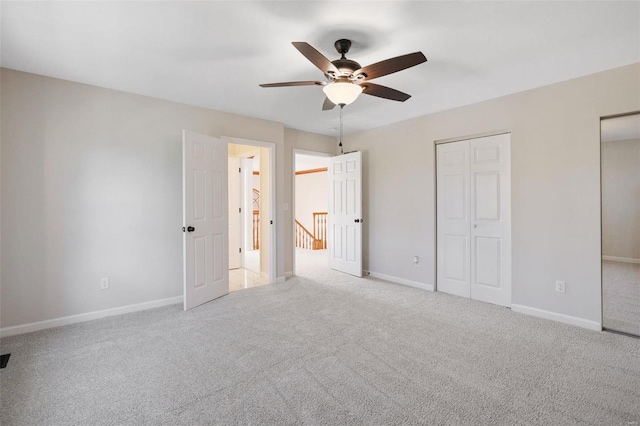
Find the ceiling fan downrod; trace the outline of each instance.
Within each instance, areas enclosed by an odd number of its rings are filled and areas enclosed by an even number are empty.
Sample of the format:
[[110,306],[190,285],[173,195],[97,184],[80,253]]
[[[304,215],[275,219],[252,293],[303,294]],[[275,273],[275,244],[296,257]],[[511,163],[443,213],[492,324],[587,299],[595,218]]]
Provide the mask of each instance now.
[[340,153],[342,154],[344,153],[343,149],[343,145],[342,141],[343,137],[343,110],[345,105],[344,104],[340,104],[340,136],[339,141]]

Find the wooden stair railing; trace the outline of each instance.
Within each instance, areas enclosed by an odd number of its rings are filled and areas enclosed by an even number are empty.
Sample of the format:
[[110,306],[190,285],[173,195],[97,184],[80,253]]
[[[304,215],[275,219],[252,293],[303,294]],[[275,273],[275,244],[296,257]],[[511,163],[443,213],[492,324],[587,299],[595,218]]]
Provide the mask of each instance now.
[[258,210],[253,210],[252,227],[252,235],[253,249],[255,250],[259,250],[260,246],[259,235],[260,235],[259,231],[260,219],[260,211]]
[[297,248],[309,249],[313,249],[315,244],[315,240],[312,234],[297,220],[295,220],[295,242]]
[[313,224],[314,229],[313,233],[314,241],[314,245],[313,250],[323,249],[327,249],[327,218],[328,212],[313,212]]
[[327,249],[327,212],[313,212],[313,234],[308,230],[297,220],[295,220],[295,239],[296,247],[305,249],[318,250]]

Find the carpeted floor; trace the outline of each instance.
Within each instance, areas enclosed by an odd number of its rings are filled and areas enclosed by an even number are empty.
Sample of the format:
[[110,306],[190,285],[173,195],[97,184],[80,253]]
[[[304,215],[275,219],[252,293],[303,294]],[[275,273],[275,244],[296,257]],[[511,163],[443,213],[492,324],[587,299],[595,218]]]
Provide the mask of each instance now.
[[620,331],[640,336],[640,264],[627,263],[603,260],[603,327],[610,329]]
[[481,425],[619,425],[640,424],[640,339],[584,329],[514,313],[508,309],[440,293],[433,293],[370,279],[359,279],[325,269],[304,277],[295,277],[284,282],[238,291],[185,313],[178,305],[2,339],[2,352],[12,352],[8,367],[0,371],[1,425],[156,425],[259,424],[360,425],[430,424]]

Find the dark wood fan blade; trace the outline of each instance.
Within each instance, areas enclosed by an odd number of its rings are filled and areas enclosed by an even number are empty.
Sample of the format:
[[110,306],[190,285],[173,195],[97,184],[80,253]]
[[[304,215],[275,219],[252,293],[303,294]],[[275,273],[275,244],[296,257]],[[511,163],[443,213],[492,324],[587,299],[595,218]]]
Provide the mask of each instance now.
[[330,71],[336,74],[339,73],[338,69],[323,55],[309,44],[305,42],[292,42],[293,46],[297,49],[311,62],[319,69],[325,74],[328,74]]
[[427,61],[427,59],[422,52],[415,52],[413,53],[389,59],[363,67],[355,71],[353,75],[366,74],[365,80],[369,80],[400,71],[414,66]]
[[337,106],[332,102],[330,101],[328,97],[326,97],[322,107],[322,111],[331,110]]
[[277,87],[301,86],[306,86],[317,85],[322,86],[326,85],[326,82],[318,81],[297,81],[293,82],[284,82],[278,83],[260,84],[259,86],[264,88]]
[[388,87],[368,82],[365,82],[360,85],[363,87],[363,93],[366,94],[379,97],[386,99],[404,102],[412,96],[402,92]]

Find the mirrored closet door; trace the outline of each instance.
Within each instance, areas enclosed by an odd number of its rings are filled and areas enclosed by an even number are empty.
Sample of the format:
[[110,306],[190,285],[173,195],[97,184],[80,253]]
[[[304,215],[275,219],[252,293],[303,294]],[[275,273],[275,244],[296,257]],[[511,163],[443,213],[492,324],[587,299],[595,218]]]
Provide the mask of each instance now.
[[601,126],[602,253],[603,328],[614,331],[640,336],[640,113],[602,119]]

